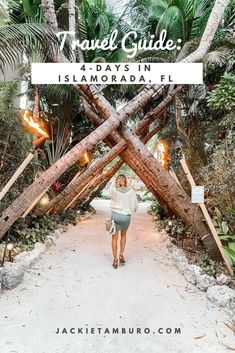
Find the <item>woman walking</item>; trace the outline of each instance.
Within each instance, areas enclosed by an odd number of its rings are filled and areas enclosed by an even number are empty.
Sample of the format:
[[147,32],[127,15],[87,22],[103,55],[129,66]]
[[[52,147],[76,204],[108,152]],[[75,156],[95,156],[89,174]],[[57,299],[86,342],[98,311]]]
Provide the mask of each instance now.
[[124,252],[126,243],[126,236],[127,232],[130,222],[132,213],[137,211],[138,207],[138,203],[136,193],[132,188],[127,186],[127,179],[124,174],[120,174],[116,179],[115,184],[111,190],[111,206],[112,214],[111,218],[115,223],[115,232],[112,236],[113,268],[117,269],[118,265],[117,248],[118,236],[119,232],[121,233],[119,263],[121,264],[125,264]]

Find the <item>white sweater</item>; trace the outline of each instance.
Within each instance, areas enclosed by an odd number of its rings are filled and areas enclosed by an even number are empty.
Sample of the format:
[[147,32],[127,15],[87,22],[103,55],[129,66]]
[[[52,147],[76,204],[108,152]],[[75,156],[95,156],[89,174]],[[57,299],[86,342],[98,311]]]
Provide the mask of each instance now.
[[130,215],[138,210],[138,203],[136,194],[134,190],[130,189],[124,192],[120,191],[119,192],[117,187],[113,187],[110,194],[111,198],[111,207],[112,211],[126,215]]

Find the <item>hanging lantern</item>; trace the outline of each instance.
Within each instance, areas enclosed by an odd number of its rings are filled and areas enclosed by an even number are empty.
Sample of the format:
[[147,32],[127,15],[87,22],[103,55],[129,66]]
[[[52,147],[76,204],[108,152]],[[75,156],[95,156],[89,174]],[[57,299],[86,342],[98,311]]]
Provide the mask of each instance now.
[[168,143],[167,145],[167,142],[162,140],[158,142],[157,146],[156,157],[159,161],[161,165],[163,168],[168,170],[169,164]]
[[88,152],[85,152],[83,156],[80,158],[79,163],[80,166],[85,166],[90,163],[90,162],[92,159],[92,155],[91,151],[86,151]]
[[32,115],[30,111],[26,109],[21,112],[21,120],[22,120],[27,131],[32,134],[36,134],[39,137],[43,137],[46,139],[50,138],[49,137],[49,134],[47,129],[45,123],[38,118],[33,116]]

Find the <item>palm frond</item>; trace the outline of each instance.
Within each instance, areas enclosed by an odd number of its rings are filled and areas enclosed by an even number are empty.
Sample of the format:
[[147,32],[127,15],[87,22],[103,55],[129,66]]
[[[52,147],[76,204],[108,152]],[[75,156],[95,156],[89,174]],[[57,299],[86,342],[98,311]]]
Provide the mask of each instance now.
[[76,97],[72,85],[59,85],[51,84],[49,85],[43,85],[41,88],[41,97],[46,96],[52,104],[59,101],[61,103],[65,101],[67,101],[71,103],[72,104]]
[[199,100],[205,99],[205,98],[207,94],[207,89],[205,84],[201,84],[203,85],[194,85],[190,86],[188,91],[185,93],[184,94],[187,98],[187,99],[191,101],[191,105],[192,104],[194,100],[201,101]]
[[110,25],[108,17],[109,16],[105,13],[100,13],[96,20],[95,25],[97,33],[99,38],[103,38],[108,34],[110,29]]
[[231,51],[226,48],[222,48],[219,50],[210,51],[209,54],[208,52],[204,58],[203,62],[205,69],[207,69],[214,65],[221,66],[225,65],[227,61],[227,59],[231,53]]
[[51,56],[55,56],[58,51],[58,40],[54,32],[46,26],[41,24],[31,23],[26,23],[22,24],[13,24],[5,26],[0,28],[0,67],[3,71],[6,66],[14,68],[19,64],[23,62],[23,54],[29,57],[35,52],[41,53],[42,57],[45,59]]
[[157,1],[153,0],[132,0],[131,2],[130,0],[130,5],[131,11],[129,11],[131,20],[133,27],[138,28],[151,25],[152,26],[156,27],[158,21],[161,17],[168,7],[168,4],[166,0],[161,0]]
[[188,55],[196,49],[198,45],[199,41],[199,39],[197,38],[195,38],[191,40],[186,42],[183,46],[179,53],[176,61],[178,62],[182,60]]
[[197,8],[198,3],[200,3],[203,1],[199,0],[194,0],[196,1],[188,0],[175,0],[174,4],[180,9],[182,13],[185,20],[193,19],[194,15],[194,9],[195,5]]
[[82,41],[87,39],[88,37],[86,23],[86,21],[82,12],[78,6],[76,7],[77,13],[77,19],[76,23],[77,29],[79,35],[79,39],[83,40]]
[[127,57],[128,53],[121,48],[118,49],[110,53],[109,60],[111,62],[124,62],[122,63],[129,62],[133,62],[134,60],[135,59],[131,59]]
[[6,8],[7,7],[2,4],[0,4],[0,27],[6,23],[6,22],[10,20],[10,18],[8,12]]
[[56,130],[51,124],[51,136],[52,136],[51,140],[46,142],[45,146],[49,165],[53,164],[63,156],[67,152],[70,147],[71,143],[71,133],[69,130],[68,124],[66,119],[58,119]]
[[224,26],[227,28],[231,28],[233,31],[234,34],[235,20],[235,10],[234,12],[235,6],[235,0],[231,0],[228,5],[225,12],[224,22]]
[[7,9],[9,17],[9,24],[26,22],[25,21],[25,16],[24,12],[23,5],[22,1],[14,0],[7,0]]
[[185,42],[185,37],[184,20],[183,15],[179,8],[175,6],[170,6],[169,8],[165,10],[165,11],[159,20],[156,29],[156,35],[159,35],[162,30],[166,29],[168,33],[168,37],[174,40],[175,41],[178,39],[182,39],[183,43]]
[[207,8],[204,13],[200,16],[195,16],[195,17],[192,23],[191,30],[189,38],[192,39],[196,37],[200,37],[203,32],[205,28],[209,17],[211,12],[211,8]]
[[135,61],[140,62],[145,62],[146,59],[146,62],[162,62],[162,63],[166,62],[170,62],[170,60],[169,53],[168,53],[164,51],[152,51],[148,50],[146,51],[138,52],[136,58],[135,56]]

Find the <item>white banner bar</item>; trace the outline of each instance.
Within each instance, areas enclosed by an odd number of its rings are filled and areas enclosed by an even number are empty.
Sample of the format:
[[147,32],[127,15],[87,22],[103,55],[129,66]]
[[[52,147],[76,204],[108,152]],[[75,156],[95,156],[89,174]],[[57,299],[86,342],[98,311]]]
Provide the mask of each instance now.
[[116,63],[118,64],[112,63],[108,64],[104,63],[87,63],[83,64],[79,63],[34,63],[32,65],[31,76],[32,84],[203,84],[203,67],[202,63]]

